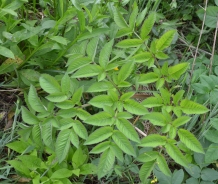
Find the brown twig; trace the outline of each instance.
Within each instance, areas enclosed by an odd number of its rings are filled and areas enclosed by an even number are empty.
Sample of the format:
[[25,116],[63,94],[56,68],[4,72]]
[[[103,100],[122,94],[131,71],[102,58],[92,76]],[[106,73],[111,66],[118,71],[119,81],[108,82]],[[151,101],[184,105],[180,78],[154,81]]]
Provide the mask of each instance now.
[[213,45],[212,52],[210,60],[210,69],[209,74],[211,74],[212,70],[213,60],[215,51],[216,41],[217,34],[218,28],[218,17],[217,15],[217,20],[215,32]]
[[[197,50],[196,47],[191,44],[189,44],[184,40],[180,38],[178,39],[185,44],[190,48]],[[211,56],[212,54],[204,50],[198,48],[198,51],[200,51],[206,54]],[[194,58],[194,55],[193,56]]]
[[138,133],[145,137],[148,135],[146,134],[138,128],[134,126],[134,127]]
[[205,0],[205,7],[203,8],[204,10],[204,15],[201,29],[197,45],[195,53],[194,60],[192,64],[192,67],[190,77],[190,82],[188,90],[188,93],[186,94],[189,94],[191,85],[192,75],[193,77],[194,68],[196,61],[198,52],[201,39],[203,33],[204,27],[206,16],[206,12],[208,1],[209,0]]

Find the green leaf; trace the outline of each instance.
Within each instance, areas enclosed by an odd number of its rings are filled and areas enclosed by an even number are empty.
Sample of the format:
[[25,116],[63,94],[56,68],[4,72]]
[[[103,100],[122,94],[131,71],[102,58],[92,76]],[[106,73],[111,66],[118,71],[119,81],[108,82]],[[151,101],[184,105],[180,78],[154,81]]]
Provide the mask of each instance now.
[[124,159],[123,156],[123,151],[113,142],[111,142],[110,147],[110,148],[114,153],[117,158],[118,158],[122,163]]
[[75,130],[71,129],[70,138],[71,143],[77,148],[79,147],[79,139],[77,135],[74,131]]
[[35,88],[32,84],[30,87],[30,89],[28,95],[28,99],[29,103],[33,110],[37,111],[38,112],[46,112],[46,110],[42,103],[37,95],[37,93]]
[[56,178],[54,179],[68,178],[71,176],[72,176],[73,172],[74,171],[64,168],[62,168],[57,170],[53,173],[52,174],[50,178],[52,179]]
[[156,160],[159,155],[160,154],[156,151],[149,151],[145,152],[139,155],[136,159],[138,161],[145,163]]
[[178,105],[178,103],[182,98],[185,92],[184,90],[179,90],[173,97],[173,103],[176,105]]
[[174,171],[171,181],[173,182],[171,183],[175,183],[182,184],[182,183],[184,179],[184,173],[183,169],[178,170]]
[[207,150],[205,156],[205,162],[207,163],[211,163],[215,162],[218,158],[218,144],[214,144],[214,143],[210,145]]
[[110,143],[110,141],[106,141],[101,143],[100,143],[93,148],[90,152],[90,153],[94,154],[98,154],[103,152],[109,148],[110,148],[111,141]]
[[134,68],[134,63],[132,62],[128,62],[124,64],[121,68],[118,74],[118,83],[120,83],[122,81],[126,80],[129,76],[133,70]]
[[201,75],[200,78],[201,84],[207,87],[208,90],[211,91],[215,89],[216,83],[213,79],[212,76]]
[[77,10],[82,11],[81,5],[80,4],[78,0],[71,0],[71,1],[73,5]]
[[65,100],[65,101],[58,103],[55,104],[55,106],[61,109],[70,109],[74,107],[75,106],[75,102],[74,104],[71,100]]
[[86,140],[88,136],[88,135],[87,131],[85,127],[80,121],[76,120],[74,120],[73,123],[73,128],[77,135],[83,139],[85,139]]
[[85,15],[83,11],[79,10],[77,10],[77,14],[78,18],[79,22],[78,20],[80,26],[80,30],[82,33],[85,29],[85,25],[86,27],[85,23],[86,25]]
[[81,41],[96,37],[99,37],[100,35],[108,33],[110,30],[107,28],[96,28],[98,29],[93,29],[92,32],[86,32],[80,35],[79,39],[77,40],[80,41]]
[[163,173],[168,176],[171,176],[171,172],[166,161],[164,156],[161,154],[159,154],[157,158],[157,162],[158,166]]
[[120,101],[125,101],[129,99],[133,96],[134,96],[135,92],[129,92],[122,94],[122,96],[120,97]]
[[170,142],[168,142],[165,146],[167,152],[172,159],[177,163],[185,167],[188,167],[188,162],[187,160],[176,146]]
[[8,143],[6,146],[11,149],[21,154],[28,148],[29,144],[27,142],[19,141],[13,141],[15,142]]
[[204,135],[205,138],[210,141],[214,143],[218,143],[218,130],[211,129],[213,130],[208,130]]
[[103,108],[105,106],[111,106],[113,103],[112,98],[111,100],[110,96],[106,95],[99,95],[95,97],[90,100],[89,103],[90,104],[94,106],[99,108]]
[[187,116],[182,116],[178,118],[173,121],[172,124],[174,127],[178,127],[185,124],[189,122],[191,118]]
[[87,65],[81,68],[70,77],[74,78],[78,78],[91,77],[98,75],[101,71],[101,70],[100,66],[91,64]]
[[47,99],[52,102],[62,102],[68,99],[67,95],[66,94],[62,92],[57,92],[59,93],[53,93],[47,96],[46,95],[46,99]]
[[80,147],[78,147],[74,153],[72,159],[72,164],[74,169],[76,169],[83,165],[85,162],[86,164],[87,159],[87,155],[88,156],[85,150],[84,150]]
[[90,116],[84,120],[84,122],[91,125],[100,126],[112,125],[114,120],[112,118],[111,114],[110,114],[106,112],[100,112],[94,115]]
[[162,52],[157,52],[156,54],[155,52],[155,57],[159,59],[164,60],[170,57],[166,54]]
[[14,71],[15,69],[16,67],[17,69],[18,64],[16,63],[10,63],[6,64],[4,62],[1,66],[0,64],[0,74],[2,74]]
[[38,82],[39,81],[40,73],[38,71],[31,69],[22,69],[24,70],[20,70],[21,77],[24,82],[23,78],[24,78],[31,82]]
[[216,170],[209,168],[204,168],[201,173],[201,178],[202,180],[211,181],[218,180],[218,172]]
[[87,50],[86,51],[88,56],[93,60],[94,60],[95,55],[96,55],[98,43],[99,41],[99,37],[95,37],[97,38],[92,38],[88,44],[87,45]]
[[[198,179],[192,177],[186,180],[186,184],[199,184],[199,183]],[[202,182],[201,184],[203,184]]]
[[176,30],[170,30],[163,34],[160,39],[157,40],[156,47],[157,50],[160,51],[164,50],[165,48],[169,47],[173,39],[176,32]]
[[151,162],[144,163],[141,167],[139,173],[140,180],[144,183],[145,183],[146,179],[150,176],[151,172],[153,169],[156,161],[149,161]]
[[7,48],[3,46],[0,46],[0,55],[5,56],[3,57],[15,59],[15,57],[12,51]]
[[68,93],[70,90],[71,80],[69,76],[67,75],[69,74],[65,74],[62,78],[61,83],[61,91],[67,94],[68,94]]
[[39,80],[40,84],[40,85],[44,91],[46,91],[48,93],[57,93],[61,91],[61,88],[59,84],[54,77],[51,76],[47,74],[42,74]]
[[85,110],[84,110],[81,108],[77,108],[76,111],[76,115],[82,120],[88,119],[86,118],[90,116],[91,116],[90,113]]
[[165,126],[167,124],[167,120],[165,116],[161,113],[157,112],[153,112],[149,113],[143,116],[142,119],[145,119],[150,121],[153,125],[160,126]]
[[152,29],[152,27],[153,27],[156,20],[156,13],[154,12],[152,12],[144,22],[141,28],[140,35],[140,36],[144,41]]
[[38,125],[34,125],[32,128],[32,137],[34,144],[35,142],[37,146],[41,146],[42,145],[42,141],[41,136],[42,138],[41,133],[41,127]]
[[127,39],[123,40],[116,44],[117,47],[122,48],[128,48],[141,46],[143,44],[143,40],[139,39]]
[[152,54],[153,53],[147,52],[143,52],[138,54],[137,54],[132,57],[132,60],[133,58],[134,62],[139,63],[143,63],[147,61],[153,57]]
[[84,144],[87,145],[95,144],[100,142],[110,137],[113,133],[113,128],[108,126],[103,127],[99,128],[92,133],[91,134],[87,139]]
[[163,103],[162,98],[152,97],[150,97],[148,98],[141,102],[141,103],[144,107],[148,107],[149,108],[163,106]]
[[2,14],[7,14],[11,14],[13,16],[18,17],[17,13],[13,10],[11,9],[3,8],[2,7],[1,12],[2,13],[0,16],[1,18]]
[[99,59],[99,63],[101,67],[105,69],[107,66],[109,62],[110,56],[112,51],[112,47],[114,42],[114,40],[109,41],[111,42],[106,43],[100,52]]
[[171,103],[170,102],[171,94],[167,89],[161,88],[160,90],[161,96],[165,105],[170,105]]
[[136,25],[137,27],[141,24],[145,17],[147,13],[148,7],[146,6],[143,10],[143,11],[139,13],[137,18],[136,21]]
[[185,99],[181,101],[180,106],[182,111],[187,114],[203,114],[209,111],[206,107],[202,105],[192,101]]
[[119,38],[130,34],[134,31],[130,28],[123,28],[119,30],[116,35],[116,38]]
[[83,86],[79,88],[74,92],[74,93],[71,100],[74,104],[79,104],[81,100],[83,93],[84,87]]
[[90,57],[83,57],[74,59],[73,57],[70,57],[68,61],[69,65],[68,64],[67,72],[70,74],[83,67],[91,63],[92,61]]
[[168,68],[169,77],[173,79],[178,80],[180,78],[183,73],[185,73],[188,68],[189,64],[190,63],[182,63],[175,65]]
[[147,136],[142,139],[140,144],[138,145],[141,147],[153,147],[162,146],[166,144],[166,140],[167,141],[165,136],[161,136],[156,134],[151,134]]
[[170,126],[169,134],[169,138],[174,139],[175,139],[177,133],[177,129],[174,127],[168,124],[168,126]]
[[118,83],[120,84],[116,85],[120,88],[127,88],[133,85],[129,82],[125,81],[122,81]]
[[159,79],[159,77],[156,73],[152,72],[145,74],[141,74],[139,77],[138,83],[143,85],[155,82]]
[[53,36],[49,37],[49,38],[54,41],[63,45],[67,45],[70,41],[67,39],[61,36]]
[[98,179],[99,179],[106,175],[111,171],[115,161],[115,154],[109,149],[107,149],[101,156],[99,161],[98,168]]
[[180,107],[178,106],[174,106],[173,109],[174,114],[178,117],[182,116],[182,112]]
[[46,119],[43,123],[42,127],[41,127],[42,129],[42,133],[41,133],[44,144],[50,148],[51,147],[53,147],[53,133],[55,132],[52,125],[53,118],[48,118],[50,119]]
[[57,158],[60,164],[64,159],[65,159],[68,153],[70,146],[70,138],[71,130],[69,129],[65,129],[67,130],[63,130],[59,132],[55,145],[55,152],[57,156]]
[[[81,168],[77,170],[80,170],[80,174],[83,175],[97,174],[97,169],[96,165],[95,165],[91,163],[87,163],[89,164],[84,164],[80,167]],[[79,175],[78,176],[79,178]]]
[[22,111],[22,118],[24,122],[31,125],[38,124],[39,122],[38,118],[24,107],[24,106],[21,107]]
[[165,82],[165,79],[163,78],[159,78],[156,83],[156,86],[157,90],[160,90],[163,86]]
[[106,72],[105,71],[101,71],[98,76],[97,78],[98,82],[103,81],[106,77]]
[[94,93],[92,92],[96,92],[109,91],[107,90],[112,89],[115,87],[110,83],[112,82],[106,81],[99,81],[101,82],[97,82],[91,85],[86,91],[87,92]]
[[38,156],[30,155],[19,155],[17,158],[21,161],[23,165],[32,170],[37,170],[35,169],[40,168],[42,160],[37,157]]
[[132,146],[128,140],[125,135],[123,135],[120,131],[116,130],[114,130],[112,137],[112,138],[117,145],[121,150],[127,154],[134,156],[136,155],[136,154]]
[[117,121],[115,123],[119,131],[121,132],[129,139],[138,143],[140,142],[140,140],[137,133],[129,121],[125,119],[117,119]]
[[124,103],[123,105],[125,109],[129,112],[133,114],[139,115],[143,115],[147,113],[148,112],[146,108],[142,105],[134,100],[130,99],[127,99]]
[[23,162],[16,160],[10,160],[6,162],[9,163],[12,167],[16,168],[14,169],[16,170],[28,177],[30,176],[30,172],[28,168],[29,167],[23,166],[25,165],[21,163]]
[[189,175],[197,179],[200,178],[201,172],[201,170],[197,165],[191,164],[188,165],[190,166],[184,169],[187,171]]
[[135,26],[136,19],[138,14],[138,7],[136,3],[133,5],[133,10],[130,16],[129,21],[129,25],[131,29],[132,27],[132,30]]
[[[211,28],[216,28],[217,21],[217,17],[218,7],[216,6],[208,6],[206,10],[205,25]],[[198,16],[200,19],[201,20],[203,21],[205,12],[203,8],[200,9],[196,12]]]
[[121,14],[120,11],[118,11],[115,7],[113,11],[114,15],[114,20],[118,27],[119,26],[121,28],[127,28],[128,26],[125,20]]

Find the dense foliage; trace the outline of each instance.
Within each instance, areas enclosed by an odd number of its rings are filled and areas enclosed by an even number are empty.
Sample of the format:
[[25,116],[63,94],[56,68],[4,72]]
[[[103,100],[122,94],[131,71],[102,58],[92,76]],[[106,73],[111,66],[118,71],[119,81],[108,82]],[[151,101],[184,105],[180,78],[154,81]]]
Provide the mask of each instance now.
[[[0,5],[0,68],[1,82],[0,87],[5,97],[13,92],[13,101],[15,105],[12,110],[8,111],[8,121],[1,132],[1,152],[3,156],[1,162],[0,179],[4,182],[23,182],[36,184],[105,183],[130,183],[195,184],[216,183],[218,179],[217,162],[218,126],[217,107],[218,65],[216,61],[218,57],[216,46],[218,4],[217,0],[210,4],[193,1],[171,1],[109,0],[105,1],[97,0],[73,0],[69,1],[57,0],[15,0],[1,0]],[[2,107],[2,113],[6,110]]]

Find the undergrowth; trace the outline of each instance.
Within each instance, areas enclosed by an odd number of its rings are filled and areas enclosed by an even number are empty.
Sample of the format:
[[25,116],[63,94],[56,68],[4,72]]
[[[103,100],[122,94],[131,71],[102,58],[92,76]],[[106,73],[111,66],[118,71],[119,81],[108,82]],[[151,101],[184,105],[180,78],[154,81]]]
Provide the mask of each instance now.
[[0,115],[1,127],[1,162],[0,177],[3,183],[16,182],[53,184],[88,183],[145,183],[179,184],[216,183],[218,179],[217,162],[218,113],[217,106],[218,66],[215,61],[218,57],[216,46],[218,2],[201,4],[196,0],[192,2],[186,1],[139,1],[128,0],[118,1],[114,0],[100,1],[70,0],[72,1],[52,0],[29,1],[25,0],[2,0],[0,6],[0,46],[1,102],[2,106]]

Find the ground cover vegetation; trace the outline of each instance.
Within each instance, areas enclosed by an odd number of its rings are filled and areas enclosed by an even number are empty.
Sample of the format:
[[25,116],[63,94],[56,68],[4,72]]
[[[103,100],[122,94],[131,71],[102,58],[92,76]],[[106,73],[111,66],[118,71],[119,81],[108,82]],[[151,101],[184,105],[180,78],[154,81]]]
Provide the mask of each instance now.
[[0,5],[0,121],[0,153],[0,183],[62,184],[81,183],[139,183],[148,184],[152,183],[169,184],[213,184],[218,182],[218,171],[217,167],[218,151],[218,105],[217,101],[218,91],[218,53],[216,45],[218,22],[218,1],[159,0],[88,0],[28,0],[1,0]]

